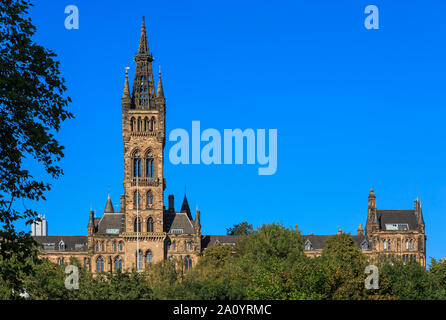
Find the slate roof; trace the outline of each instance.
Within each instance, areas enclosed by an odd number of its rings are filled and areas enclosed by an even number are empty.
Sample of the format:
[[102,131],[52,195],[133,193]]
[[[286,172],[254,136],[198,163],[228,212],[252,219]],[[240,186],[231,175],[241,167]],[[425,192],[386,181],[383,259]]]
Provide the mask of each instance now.
[[168,222],[169,227],[167,228],[168,232],[168,233],[172,233],[172,229],[183,229],[183,233],[186,234],[193,234],[195,231],[192,222],[189,218],[186,212],[178,212],[174,215],[165,215],[166,219],[167,218],[171,220]]
[[[321,250],[325,247],[325,242],[330,236],[334,236],[332,235],[304,235],[304,240],[305,238],[304,245],[307,240],[311,241],[312,249],[315,250]],[[362,243],[366,238],[364,235],[352,235],[352,237],[357,247],[360,247]]]
[[80,252],[88,250],[88,236],[34,236],[33,239],[38,242],[42,244],[45,251],[49,251],[53,250],[55,251],[59,251],[59,244],[62,240],[65,245],[65,251],[76,251]]
[[381,230],[386,230],[385,225],[388,224],[402,224],[407,223],[409,227],[409,230],[416,230],[418,227],[417,218],[414,210],[378,210],[376,211]]
[[202,248],[203,249],[204,249],[217,243],[226,244],[235,244],[240,237],[241,236],[227,235],[203,235],[201,240]]
[[105,213],[102,218],[95,218],[95,224],[97,228],[96,231],[97,234],[109,234],[106,229],[113,230],[111,229],[118,230],[120,234],[121,233],[125,231],[125,215],[121,213]]

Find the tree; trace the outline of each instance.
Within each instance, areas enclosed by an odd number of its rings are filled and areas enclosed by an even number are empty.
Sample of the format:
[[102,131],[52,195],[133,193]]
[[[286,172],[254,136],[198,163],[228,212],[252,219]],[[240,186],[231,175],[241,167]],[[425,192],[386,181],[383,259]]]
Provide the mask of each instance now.
[[326,240],[322,255],[317,261],[326,265],[330,290],[326,295],[332,299],[365,299],[364,281],[366,276],[364,272],[366,264],[366,260],[364,255],[356,245],[350,234],[342,233],[330,237]]
[[[50,189],[50,183],[35,178],[24,163],[25,159],[33,160],[39,165],[43,166],[44,172],[53,178],[59,178],[63,173],[57,163],[63,156],[63,148],[55,138],[54,134],[58,132],[63,121],[74,116],[65,109],[71,99],[63,96],[66,90],[64,79],[60,77],[59,62],[54,60],[56,56],[53,52],[35,43],[32,38],[36,30],[27,14],[31,3],[27,0],[0,0],[0,197],[0,256],[7,260],[14,256],[19,259],[26,258],[26,255],[15,255],[20,251],[36,256],[32,249],[35,244],[29,236],[22,232],[15,232],[14,223],[23,218],[28,225],[36,218],[37,212],[31,208],[24,207],[24,200],[38,201],[45,200],[44,193]],[[20,289],[16,279],[6,280],[16,289]],[[0,276],[16,277],[12,269]]]
[[227,235],[246,235],[251,233],[252,231],[253,233],[253,227],[251,224],[247,224],[249,223],[245,221],[238,224],[234,224],[232,228],[231,227],[226,229],[227,231]]

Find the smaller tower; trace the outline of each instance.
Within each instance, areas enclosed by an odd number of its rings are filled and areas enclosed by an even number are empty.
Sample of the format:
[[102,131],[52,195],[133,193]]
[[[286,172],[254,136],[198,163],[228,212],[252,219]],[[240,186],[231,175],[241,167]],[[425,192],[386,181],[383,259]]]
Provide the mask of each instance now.
[[364,232],[363,229],[363,225],[361,224],[359,224],[357,231],[357,235],[359,236],[363,236]]

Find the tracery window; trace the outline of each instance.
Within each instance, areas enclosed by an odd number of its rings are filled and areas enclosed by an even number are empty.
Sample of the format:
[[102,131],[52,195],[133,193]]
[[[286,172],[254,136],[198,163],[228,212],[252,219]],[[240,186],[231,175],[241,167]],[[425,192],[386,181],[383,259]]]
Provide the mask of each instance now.
[[147,222],[147,232],[154,232],[154,224],[152,216],[151,218],[150,216]]
[[104,261],[102,257],[100,256],[99,256],[96,261],[96,272],[103,272],[104,270]]

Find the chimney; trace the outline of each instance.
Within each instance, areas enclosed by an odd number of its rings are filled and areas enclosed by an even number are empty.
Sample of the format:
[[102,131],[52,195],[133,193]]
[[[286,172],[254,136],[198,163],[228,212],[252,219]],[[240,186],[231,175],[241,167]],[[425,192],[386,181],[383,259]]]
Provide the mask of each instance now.
[[360,223],[358,227],[357,234],[358,236],[362,236],[364,234],[363,229],[362,223],[361,225]]
[[168,211],[172,213],[175,213],[174,204],[174,195],[169,195],[168,198]]
[[337,235],[341,235],[342,233],[342,231],[339,227],[337,234]]

